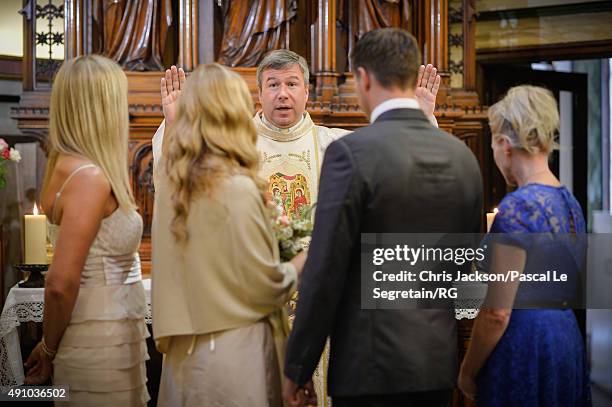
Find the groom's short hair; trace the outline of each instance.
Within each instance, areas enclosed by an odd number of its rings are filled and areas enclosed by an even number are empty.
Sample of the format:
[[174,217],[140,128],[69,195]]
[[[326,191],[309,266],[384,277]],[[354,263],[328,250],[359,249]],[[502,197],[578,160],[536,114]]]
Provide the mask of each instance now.
[[258,89],[262,90],[262,79],[264,71],[270,69],[280,70],[288,68],[294,65],[298,65],[304,77],[304,85],[307,89],[309,85],[309,71],[307,62],[302,56],[292,51],[285,49],[277,49],[279,50],[274,50],[266,54],[257,69],[256,76]]
[[398,87],[402,89],[415,86],[421,57],[416,39],[407,30],[396,28],[384,28],[382,29],[375,29],[365,33],[358,41],[351,54],[352,69],[356,74],[357,68],[361,67],[375,76],[378,82],[385,88]]

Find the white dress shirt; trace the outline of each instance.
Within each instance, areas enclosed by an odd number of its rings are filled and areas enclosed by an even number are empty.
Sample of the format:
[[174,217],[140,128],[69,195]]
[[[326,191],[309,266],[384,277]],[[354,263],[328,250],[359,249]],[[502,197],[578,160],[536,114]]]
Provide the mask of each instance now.
[[[372,112],[370,118],[370,123],[372,123],[382,114],[390,110],[397,109],[402,109],[406,108],[413,109],[420,109],[420,106],[415,98],[393,98],[385,101],[376,106]],[[436,119],[433,115],[427,119],[436,127],[439,127]]]

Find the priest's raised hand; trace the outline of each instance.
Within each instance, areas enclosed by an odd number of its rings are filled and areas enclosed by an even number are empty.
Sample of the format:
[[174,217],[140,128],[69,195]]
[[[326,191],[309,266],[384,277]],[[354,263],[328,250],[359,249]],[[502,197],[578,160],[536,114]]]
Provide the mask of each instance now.
[[440,75],[437,75],[437,69],[431,64],[426,65],[421,65],[418,72],[416,87],[414,95],[425,115],[429,118],[433,117],[435,108],[437,94],[439,90],[441,79]]
[[161,101],[166,123],[168,124],[172,123],[176,115],[177,103],[181,92],[184,87],[186,76],[184,70],[173,65],[171,68],[165,71],[165,76],[161,80]]

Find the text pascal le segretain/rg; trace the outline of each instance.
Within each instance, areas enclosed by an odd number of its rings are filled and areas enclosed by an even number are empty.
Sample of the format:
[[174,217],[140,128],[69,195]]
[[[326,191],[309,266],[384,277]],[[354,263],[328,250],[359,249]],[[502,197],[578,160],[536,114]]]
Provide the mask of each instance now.
[[463,273],[459,270],[454,274],[446,272],[434,272],[430,270],[424,270],[419,272],[407,271],[401,271],[397,273],[388,273],[378,270],[373,272],[373,280],[377,282],[383,282],[387,281],[392,282],[466,282],[558,282],[565,282],[569,280],[566,273],[558,273],[557,270],[547,270],[541,273],[533,273],[525,274],[515,270],[509,270],[504,273],[492,273],[475,271],[468,273]]

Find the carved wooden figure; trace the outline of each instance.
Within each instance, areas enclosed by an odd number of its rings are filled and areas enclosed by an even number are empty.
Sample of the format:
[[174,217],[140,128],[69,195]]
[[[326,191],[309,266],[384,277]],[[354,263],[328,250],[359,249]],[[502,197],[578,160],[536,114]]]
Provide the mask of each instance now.
[[171,0],[93,0],[93,23],[98,35],[93,38],[94,52],[100,53],[118,62],[124,69],[132,71],[147,71],[164,70],[162,59],[164,53],[168,32],[173,22]]
[[408,0],[358,0],[358,13],[357,26],[354,34],[359,38],[367,32],[377,28],[396,27],[400,27],[412,32],[412,1]]
[[218,62],[231,67],[255,67],[268,51],[281,48],[289,48],[289,23],[297,16],[297,0],[218,0],[217,4],[222,7],[223,18],[224,22],[222,42]]

